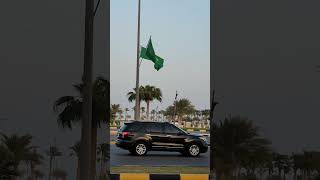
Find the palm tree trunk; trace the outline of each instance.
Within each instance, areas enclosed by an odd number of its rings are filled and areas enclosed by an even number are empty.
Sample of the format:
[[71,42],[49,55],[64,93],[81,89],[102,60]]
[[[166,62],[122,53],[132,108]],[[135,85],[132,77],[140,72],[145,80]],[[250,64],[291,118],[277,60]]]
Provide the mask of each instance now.
[[79,170],[80,166],[80,161],[78,158],[77,163],[77,167],[76,174],[77,172],[76,176],[76,180],[80,180],[80,168]]
[[52,168],[52,156],[50,156],[49,168],[49,172],[48,179],[51,180]]
[[97,121],[93,119],[92,122],[92,129],[91,133],[92,131],[91,139],[92,137],[91,142],[92,142],[91,147],[92,145],[91,150],[91,158],[92,156],[91,163],[91,180],[95,180],[96,178],[96,153],[97,137]]
[[30,175],[32,180],[34,180],[35,179],[34,166],[33,162],[31,162],[30,167]]
[[147,120],[149,120],[149,109],[150,101],[146,101],[147,107]]

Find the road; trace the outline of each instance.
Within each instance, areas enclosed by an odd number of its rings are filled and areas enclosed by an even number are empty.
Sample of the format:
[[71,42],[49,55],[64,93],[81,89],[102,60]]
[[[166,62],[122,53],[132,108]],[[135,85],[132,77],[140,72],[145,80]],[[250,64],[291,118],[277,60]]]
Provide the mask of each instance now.
[[145,156],[140,157],[132,155],[127,151],[119,148],[114,145],[110,145],[111,166],[134,165],[157,166],[205,166],[209,167],[209,158],[210,160],[209,152],[202,154],[201,153],[199,157],[186,157],[177,152],[171,152],[151,151]]

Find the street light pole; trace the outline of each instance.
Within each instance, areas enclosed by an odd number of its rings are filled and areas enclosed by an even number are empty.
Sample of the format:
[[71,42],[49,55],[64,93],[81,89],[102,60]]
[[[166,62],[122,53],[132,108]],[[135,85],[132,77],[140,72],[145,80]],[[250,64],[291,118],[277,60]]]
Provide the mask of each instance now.
[[90,180],[92,168],[91,170],[91,147],[92,117],[92,77],[93,55],[93,45],[94,11],[94,0],[86,0],[85,15],[85,31],[84,50],[84,54],[83,79],[84,86],[83,93],[83,110],[81,136],[80,159],[80,180]]

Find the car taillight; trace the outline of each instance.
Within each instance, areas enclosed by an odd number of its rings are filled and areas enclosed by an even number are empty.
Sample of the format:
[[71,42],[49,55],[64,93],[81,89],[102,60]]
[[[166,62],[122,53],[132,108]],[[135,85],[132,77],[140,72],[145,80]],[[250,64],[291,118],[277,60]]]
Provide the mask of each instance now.
[[129,137],[129,132],[122,132],[122,137],[125,138]]

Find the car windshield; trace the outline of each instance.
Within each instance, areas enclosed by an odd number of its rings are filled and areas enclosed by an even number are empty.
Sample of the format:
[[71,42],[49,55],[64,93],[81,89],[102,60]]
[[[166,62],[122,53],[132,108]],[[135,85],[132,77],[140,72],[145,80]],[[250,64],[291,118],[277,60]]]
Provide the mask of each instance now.
[[183,132],[183,133],[188,134],[188,132],[187,132],[179,127],[178,127],[173,124],[176,128]]

